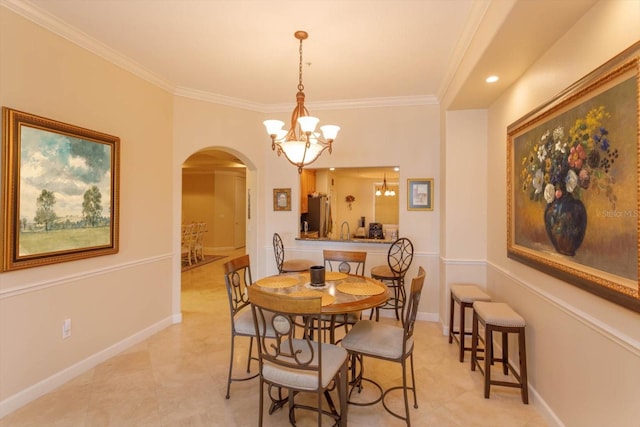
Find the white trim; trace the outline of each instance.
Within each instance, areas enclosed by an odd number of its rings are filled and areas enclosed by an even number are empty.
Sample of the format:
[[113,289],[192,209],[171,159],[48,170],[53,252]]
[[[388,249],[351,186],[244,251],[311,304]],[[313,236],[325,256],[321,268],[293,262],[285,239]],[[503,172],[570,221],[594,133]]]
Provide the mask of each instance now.
[[15,286],[10,288],[0,289],[0,300],[7,298],[56,286],[68,284],[68,283],[106,274],[116,271],[134,268],[142,265],[154,263],[168,259],[173,260],[173,254],[165,254],[158,256],[121,264],[113,265],[98,269],[87,271],[77,274],[59,277],[55,279]]
[[555,307],[592,330],[615,343],[623,347],[638,357],[640,357],[640,342],[605,323],[585,312],[569,304],[566,300],[562,300],[551,294],[529,283],[527,283],[516,277],[506,270],[492,263],[487,264],[517,284],[539,297],[545,300]]
[[452,259],[448,258],[440,257],[441,262],[446,265],[482,265],[486,266],[487,265],[487,261],[483,259]]
[[141,342],[174,323],[176,323],[172,317],[168,317],[105,349],[100,351],[77,363],[52,375],[45,379],[15,394],[0,402],[0,419],[12,412],[59,387],[79,375],[93,368],[103,362],[129,348]]

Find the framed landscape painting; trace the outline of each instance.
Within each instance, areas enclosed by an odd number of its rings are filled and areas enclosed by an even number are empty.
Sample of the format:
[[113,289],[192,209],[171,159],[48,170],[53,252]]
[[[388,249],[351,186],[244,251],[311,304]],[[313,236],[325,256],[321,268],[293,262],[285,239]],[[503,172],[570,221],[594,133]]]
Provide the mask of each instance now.
[[639,88],[640,44],[639,42],[576,83],[546,104],[509,126],[507,130],[508,157],[507,174],[507,253],[510,257],[632,310],[640,311],[640,296],[638,284],[639,256],[639,240],[640,166]]
[[3,177],[2,218],[3,233],[2,250],[2,271],[13,270],[118,253],[119,207],[119,138],[8,108],[3,106],[3,140],[2,155]]

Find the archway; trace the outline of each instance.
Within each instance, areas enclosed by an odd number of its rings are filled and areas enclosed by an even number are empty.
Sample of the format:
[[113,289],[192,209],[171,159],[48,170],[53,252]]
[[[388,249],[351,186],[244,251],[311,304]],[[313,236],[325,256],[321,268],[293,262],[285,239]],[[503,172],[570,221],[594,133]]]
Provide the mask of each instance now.
[[[195,197],[193,209],[197,210],[198,204],[206,204],[208,199],[210,203],[224,205],[227,210],[223,212],[210,209],[201,216],[194,214],[183,219],[189,221],[203,218],[211,223],[210,232],[212,236],[208,239],[205,250],[209,252],[215,252],[219,250],[237,252],[236,248],[244,246],[244,252],[255,258],[257,247],[257,236],[255,222],[255,214],[251,218],[251,206],[256,206],[256,168],[246,155],[228,147],[207,147],[190,154],[181,165],[179,172],[178,199],[179,203],[175,212],[177,217],[176,227],[180,228],[185,203],[183,194],[185,185],[189,181],[195,181],[199,187],[209,188],[212,193],[218,188],[217,196],[213,194],[209,196]],[[180,305],[181,272],[179,268],[175,277],[176,281],[174,306],[177,310]],[[224,193],[228,193],[231,188],[234,198],[233,203],[222,202],[217,198]],[[230,225],[226,224],[216,227],[219,218],[215,215],[220,215],[234,217]],[[220,228],[227,234],[227,238],[215,239],[222,234]],[[174,321],[179,321],[181,316],[177,315]],[[235,227],[232,234],[228,231]],[[183,179],[185,175],[192,177]],[[227,206],[232,205],[231,211]],[[230,240],[229,233],[233,236]]]

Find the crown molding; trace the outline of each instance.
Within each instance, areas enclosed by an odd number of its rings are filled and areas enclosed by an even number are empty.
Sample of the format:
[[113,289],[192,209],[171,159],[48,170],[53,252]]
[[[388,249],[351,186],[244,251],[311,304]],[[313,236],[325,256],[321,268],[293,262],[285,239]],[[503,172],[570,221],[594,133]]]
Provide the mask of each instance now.
[[[57,17],[42,10],[25,0],[0,0],[0,4],[10,10],[61,37],[99,56],[113,64],[145,80],[174,95],[242,109],[264,113],[287,112],[292,109],[292,103],[280,104],[263,104],[184,87],[180,87],[144,67],[135,61],[110,48],[87,34],[68,25]],[[388,97],[357,99],[350,99],[307,103],[308,107],[315,110],[398,107],[428,105],[436,105],[440,102],[437,97],[432,95],[418,96]]]
[[73,27],[68,25],[58,18],[38,8],[27,1],[19,0],[0,0],[0,5],[4,6],[21,16],[73,43],[91,52],[113,64],[161,88],[166,91],[171,92],[175,91],[175,85],[127,57],[105,45],[83,32]]

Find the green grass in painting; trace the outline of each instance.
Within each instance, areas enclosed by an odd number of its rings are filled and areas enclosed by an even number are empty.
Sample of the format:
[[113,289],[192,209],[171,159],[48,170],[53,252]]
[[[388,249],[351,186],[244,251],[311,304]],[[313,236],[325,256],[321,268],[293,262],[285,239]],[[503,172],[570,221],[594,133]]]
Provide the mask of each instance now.
[[32,232],[20,232],[19,239],[19,256],[24,256],[79,249],[108,245],[110,242],[110,227],[97,227],[95,228],[82,228]]

